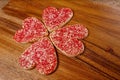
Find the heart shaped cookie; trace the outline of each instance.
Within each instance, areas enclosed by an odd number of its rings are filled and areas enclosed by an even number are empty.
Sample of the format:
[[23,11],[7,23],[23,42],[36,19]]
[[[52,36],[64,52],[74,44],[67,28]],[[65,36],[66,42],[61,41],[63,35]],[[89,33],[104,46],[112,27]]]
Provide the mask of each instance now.
[[49,38],[45,37],[43,38],[42,38],[33,44],[28,48],[27,48],[20,58],[19,61],[20,65],[24,68],[26,69],[30,69],[34,67],[36,67],[36,68],[39,72],[41,74],[49,74],[53,72],[56,68],[57,64],[57,57],[54,47],[51,42]]
[[49,7],[45,9],[44,9],[42,17],[44,23],[47,28],[50,32],[58,28],[58,27],[62,27],[64,25],[72,18],[73,14],[72,10],[69,8],[62,8],[58,10],[54,7]]
[[70,25],[63,28],[61,28],[52,32],[51,34],[50,32],[50,38],[53,43],[56,47],[56,48],[66,55],[70,57],[72,57],[76,56],[84,51],[84,44],[79,40],[77,39],[82,39],[86,37],[87,37],[88,33],[87,27],[86,29],[83,25],[77,24],[75,25]]
[[23,28],[19,30],[15,33],[14,39],[18,42],[24,43],[37,40],[41,37],[48,35],[47,29],[44,27],[43,23],[36,18],[34,17],[29,17],[25,19],[22,26]]

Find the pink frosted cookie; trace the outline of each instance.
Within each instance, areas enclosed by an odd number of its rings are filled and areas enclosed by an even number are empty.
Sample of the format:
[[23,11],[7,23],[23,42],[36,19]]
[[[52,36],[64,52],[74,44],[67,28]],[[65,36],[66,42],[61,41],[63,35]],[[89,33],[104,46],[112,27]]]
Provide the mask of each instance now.
[[73,14],[72,10],[69,8],[62,8],[58,10],[54,7],[49,7],[45,9],[44,9],[42,17],[43,19],[43,21],[45,25],[50,32],[58,28],[63,26],[65,24],[72,18]]
[[20,58],[19,61],[21,66],[26,69],[30,69],[34,67],[35,66],[37,70],[38,70],[40,74],[49,74],[53,72],[56,68],[57,64],[57,57],[56,52],[53,45],[52,44],[49,38],[45,37],[43,38],[42,38],[33,44],[28,48],[27,48]]
[[58,50],[59,50],[66,55],[70,57],[72,57],[76,56],[84,51],[84,44],[80,41],[77,39],[82,39],[86,37],[87,37],[88,33],[87,27],[86,29],[83,25],[77,24],[75,25],[70,25],[63,28],[61,28],[52,32],[50,35],[51,40]]
[[48,35],[47,29],[44,27],[43,23],[36,18],[34,17],[29,17],[25,19],[22,26],[23,28],[17,31],[14,36],[14,39],[18,42],[24,43],[33,41],[37,40],[42,37]]

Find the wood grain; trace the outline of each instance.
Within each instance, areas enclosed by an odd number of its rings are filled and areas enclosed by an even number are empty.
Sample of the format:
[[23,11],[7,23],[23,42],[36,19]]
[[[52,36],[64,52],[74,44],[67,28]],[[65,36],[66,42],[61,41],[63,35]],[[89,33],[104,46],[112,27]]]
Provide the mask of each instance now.
[[[71,0],[67,1],[63,0],[58,1],[56,0],[51,1],[51,0],[46,1],[42,0],[12,0],[1,10],[0,11],[0,48],[0,80],[120,80],[120,35],[120,9],[113,7],[104,5],[90,1],[86,0],[79,0],[81,1],[75,0]],[[74,12],[74,16],[71,21],[66,25],[80,23],[85,25],[89,30],[89,35],[86,39],[82,40],[84,43],[86,47],[84,53],[74,58],[71,58],[67,57],[58,51],[57,51],[59,59],[59,65],[57,69],[53,74],[45,76],[44,75],[40,75],[35,69],[33,70],[24,70],[20,67],[18,63],[18,59],[21,54],[27,47],[31,45],[31,43],[24,44],[16,43],[12,38],[16,30],[20,29],[21,28],[22,20],[27,17],[30,16],[34,16],[40,19],[41,19],[42,11],[45,8],[49,6],[54,6],[58,8],[67,7],[71,8]]]

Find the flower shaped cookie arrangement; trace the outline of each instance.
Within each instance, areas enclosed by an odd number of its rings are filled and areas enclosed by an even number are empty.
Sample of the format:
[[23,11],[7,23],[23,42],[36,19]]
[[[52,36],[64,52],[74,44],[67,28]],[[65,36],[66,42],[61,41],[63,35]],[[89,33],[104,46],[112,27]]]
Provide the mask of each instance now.
[[72,10],[69,8],[62,8],[58,10],[54,7],[49,7],[45,9],[44,10],[42,16],[42,21],[39,21],[37,18],[33,17],[29,17],[24,20],[22,25],[22,29],[19,30],[15,33],[14,38],[16,41],[21,43],[34,42],[34,43],[23,52],[19,59],[19,64],[25,69],[29,69],[36,68],[39,72],[41,74],[48,74],[52,73],[56,69],[58,61],[55,48],[54,47],[60,51],[65,55],[69,57],[74,57],[78,55],[84,51],[84,44],[80,40],[85,38],[88,34],[88,30],[83,25],[79,24],[78,24],[63,26],[72,18],[73,14]]

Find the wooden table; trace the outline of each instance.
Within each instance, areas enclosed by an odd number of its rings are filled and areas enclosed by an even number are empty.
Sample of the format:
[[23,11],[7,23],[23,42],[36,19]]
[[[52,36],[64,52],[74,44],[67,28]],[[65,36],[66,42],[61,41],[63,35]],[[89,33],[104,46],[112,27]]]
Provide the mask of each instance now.
[[[0,11],[0,80],[120,80],[120,9],[118,8],[108,6],[94,2],[85,0],[65,0],[67,1],[61,0],[52,0],[54,1],[48,0],[49,1],[41,0],[12,0],[1,10]],[[18,63],[18,59],[21,54],[27,47],[31,45],[31,43],[22,44],[20,43],[16,43],[12,38],[14,34],[17,30],[21,28],[22,20],[29,16],[33,16],[38,18],[41,19],[41,15],[44,8],[48,7],[49,6],[54,6],[58,8],[67,7],[71,8],[74,12],[74,15],[72,19],[67,25],[70,24],[74,24],[78,23],[83,24],[89,29],[89,36],[85,39],[83,41],[86,47],[84,53],[76,57],[72,58],[67,57],[61,53],[57,52],[59,59],[59,65],[57,69],[53,74],[45,76],[46,75],[40,75],[39,72],[34,69],[32,70],[25,70],[20,67]]]

